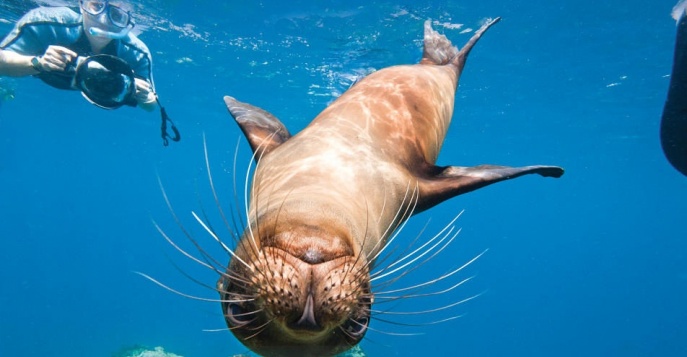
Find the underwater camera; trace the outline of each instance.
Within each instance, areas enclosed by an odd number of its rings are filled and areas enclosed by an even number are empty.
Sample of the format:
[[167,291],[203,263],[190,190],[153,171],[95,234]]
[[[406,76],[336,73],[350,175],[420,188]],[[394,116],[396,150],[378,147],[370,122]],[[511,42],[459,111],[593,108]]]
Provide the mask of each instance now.
[[136,100],[134,99],[135,89],[135,84],[134,73],[130,66],[123,60],[117,57],[109,55],[96,55],[88,57],[78,57],[69,64],[65,72],[73,74],[72,87],[81,91],[83,96],[91,103],[102,108],[109,109],[115,109],[125,105],[129,105],[136,106]]

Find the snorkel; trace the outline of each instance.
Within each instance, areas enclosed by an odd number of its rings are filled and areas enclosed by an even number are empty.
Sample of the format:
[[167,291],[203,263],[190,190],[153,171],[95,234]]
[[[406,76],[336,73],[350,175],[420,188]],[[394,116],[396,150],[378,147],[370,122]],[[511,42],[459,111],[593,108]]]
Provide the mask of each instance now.
[[133,29],[134,26],[133,22],[126,27],[118,32],[114,32],[108,31],[95,27],[90,27],[88,30],[89,33],[94,36],[116,40],[121,40],[128,36],[129,32]]

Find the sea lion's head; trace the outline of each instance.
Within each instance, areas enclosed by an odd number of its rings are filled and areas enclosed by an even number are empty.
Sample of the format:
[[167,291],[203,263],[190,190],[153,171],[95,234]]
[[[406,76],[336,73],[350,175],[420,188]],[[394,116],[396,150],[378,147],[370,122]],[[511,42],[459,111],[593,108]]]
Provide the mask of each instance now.
[[223,313],[228,327],[241,342],[255,352],[267,356],[332,356],[347,350],[357,344],[365,335],[370,319],[370,310],[373,299],[370,289],[370,279],[367,261],[364,256],[354,254],[354,250],[346,240],[338,237],[323,237],[321,232],[291,232],[254,238],[248,232],[239,244],[226,272],[218,281],[218,290],[221,296]]

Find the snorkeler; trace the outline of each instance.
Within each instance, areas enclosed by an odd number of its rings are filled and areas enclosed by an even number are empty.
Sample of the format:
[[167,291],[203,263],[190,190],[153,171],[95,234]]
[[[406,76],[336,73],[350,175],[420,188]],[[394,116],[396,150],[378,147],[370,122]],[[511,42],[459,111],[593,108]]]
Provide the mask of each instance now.
[[677,23],[677,31],[673,66],[669,89],[662,116],[660,134],[662,147],[667,160],[679,171],[687,177],[687,0],[681,0],[674,8],[672,14]]
[[167,139],[179,140],[178,132],[172,122],[173,136],[167,135],[166,126],[169,119],[154,90],[152,75],[152,58],[147,46],[131,32],[135,25],[127,4],[102,0],[79,0],[80,12],[67,7],[41,7],[31,10],[21,18],[7,37],[0,44],[0,76],[19,77],[33,75],[54,87],[61,89],[80,90],[90,102],[103,108],[112,109],[125,105],[137,106],[149,111],[160,105],[162,116],[162,141],[167,146]]

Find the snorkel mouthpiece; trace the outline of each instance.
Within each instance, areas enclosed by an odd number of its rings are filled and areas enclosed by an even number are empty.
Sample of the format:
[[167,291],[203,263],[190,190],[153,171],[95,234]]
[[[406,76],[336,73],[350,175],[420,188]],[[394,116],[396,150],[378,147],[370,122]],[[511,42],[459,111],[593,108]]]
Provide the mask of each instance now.
[[127,27],[118,32],[105,31],[105,30],[95,27],[89,27],[89,33],[94,36],[107,38],[112,39],[120,40],[125,38],[132,29],[133,27],[132,25],[128,25]]

